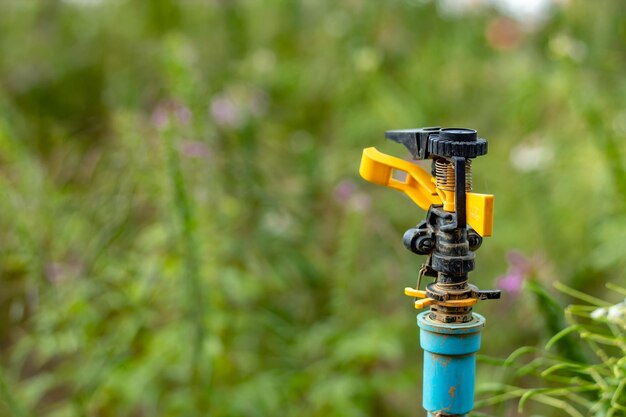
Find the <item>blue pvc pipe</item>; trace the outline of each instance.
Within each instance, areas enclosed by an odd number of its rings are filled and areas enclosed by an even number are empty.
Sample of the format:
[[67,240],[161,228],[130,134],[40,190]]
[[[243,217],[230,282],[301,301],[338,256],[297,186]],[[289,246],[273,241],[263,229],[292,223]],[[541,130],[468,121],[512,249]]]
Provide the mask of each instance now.
[[481,315],[474,313],[471,321],[467,323],[442,323],[432,320],[428,317],[429,311],[417,315],[417,323],[420,328],[420,343],[424,351],[423,388],[423,406],[428,412],[429,417],[439,414],[463,417],[473,409],[476,360],[476,353],[480,347],[481,330],[484,326],[485,320]]

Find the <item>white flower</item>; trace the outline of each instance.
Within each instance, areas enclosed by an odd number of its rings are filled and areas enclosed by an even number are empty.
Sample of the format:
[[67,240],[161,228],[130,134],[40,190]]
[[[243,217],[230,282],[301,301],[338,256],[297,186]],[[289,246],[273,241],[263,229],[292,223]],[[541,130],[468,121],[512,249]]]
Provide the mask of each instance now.
[[539,144],[533,144],[523,143],[511,149],[510,158],[511,163],[518,171],[525,172],[540,170],[548,166],[553,158],[553,152],[551,149]]
[[529,26],[532,26],[540,24],[546,21],[551,15],[552,0],[491,0],[490,2],[503,12],[523,23]]
[[563,0],[440,0],[439,4],[441,11],[445,14],[455,16],[463,16],[478,10],[490,7],[494,7],[504,14],[531,28],[543,23],[548,20],[552,13],[553,6],[565,3],[567,2]]
[[607,312],[608,311],[604,308],[598,308],[593,311],[590,316],[591,316],[592,319],[597,320],[601,318],[606,316]]
[[614,323],[621,323],[626,321],[626,302],[623,302],[612,306],[608,309],[607,320]]

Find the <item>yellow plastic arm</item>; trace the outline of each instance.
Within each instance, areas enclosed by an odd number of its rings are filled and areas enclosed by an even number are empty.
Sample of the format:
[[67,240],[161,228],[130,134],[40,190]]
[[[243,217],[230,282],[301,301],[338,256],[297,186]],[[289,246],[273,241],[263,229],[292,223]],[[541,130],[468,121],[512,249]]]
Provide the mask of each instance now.
[[[441,205],[447,202],[441,199],[449,195],[453,199],[453,193],[438,193],[432,176],[420,167],[405,160],[381,153],[375,147],[370,147],[363,150],[359,174],[367,181],[399,190],[408,195],[420,208],[427,211],[431,205]],[[494,196],[486,194],[466,193],[466,209],[467,223],[482,237],[492,236]],[[394,171],[402,171],[407,175],[404,182],[393,178]],[[454,201],[448,201],[453,207]]]
[[[432,181],[432,177],[420,167],[405,160],[381,153],[375,147],[370,147],[363,150],[359,174],[366,180],[373,183],[393,188],[405,193],[421,208],[426,211],[434,204],[442,204],[441,199],[437,193],[436,188]],[[401,181],[393,178],[394,169],[406,173],[406,181]]]

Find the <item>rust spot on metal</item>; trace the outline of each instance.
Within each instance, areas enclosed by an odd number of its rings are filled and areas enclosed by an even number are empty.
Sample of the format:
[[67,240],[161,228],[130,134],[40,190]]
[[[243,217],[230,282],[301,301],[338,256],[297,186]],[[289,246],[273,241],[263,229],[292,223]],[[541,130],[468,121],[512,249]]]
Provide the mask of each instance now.
[[452,385],[448,391],[449,396],[452,398],[454,398],[456,389],[457,388],[453,386]]

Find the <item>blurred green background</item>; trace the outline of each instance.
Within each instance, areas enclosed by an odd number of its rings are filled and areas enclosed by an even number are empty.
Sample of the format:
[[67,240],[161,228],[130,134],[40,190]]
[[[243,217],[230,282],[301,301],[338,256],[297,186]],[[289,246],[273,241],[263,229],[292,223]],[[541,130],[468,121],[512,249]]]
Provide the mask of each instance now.
[[[622,1],[334,0],[0,0],[0,235],[2,287],[0,294],[0,416],[410,416],[421,415],[421,355],[411,302],[401,290],[414,284],[422,259],[403,249],[402,233],[425,217],[420,209],[399,193],[363,182],[357,173],[362,148],[370,146],[406,158],[406,149],[383,140],[384,130],[435,125],[472,127],[490,141],[490,153],[474,163],[474,191],[496,194],[495,234],[483,242],[471,280],[482,288],[504,287],[504,300],[481,303],[475,309],[488,317],[482,353],[502,358],[521,345],[541,345],[550,334],[537,303],[520,288],[528,278],[549,289],[556,280],[601,297],[605,282],[625,283],[626,251],[626,7]],[[479,383],[493,379],[494,369],[480,365]]]

